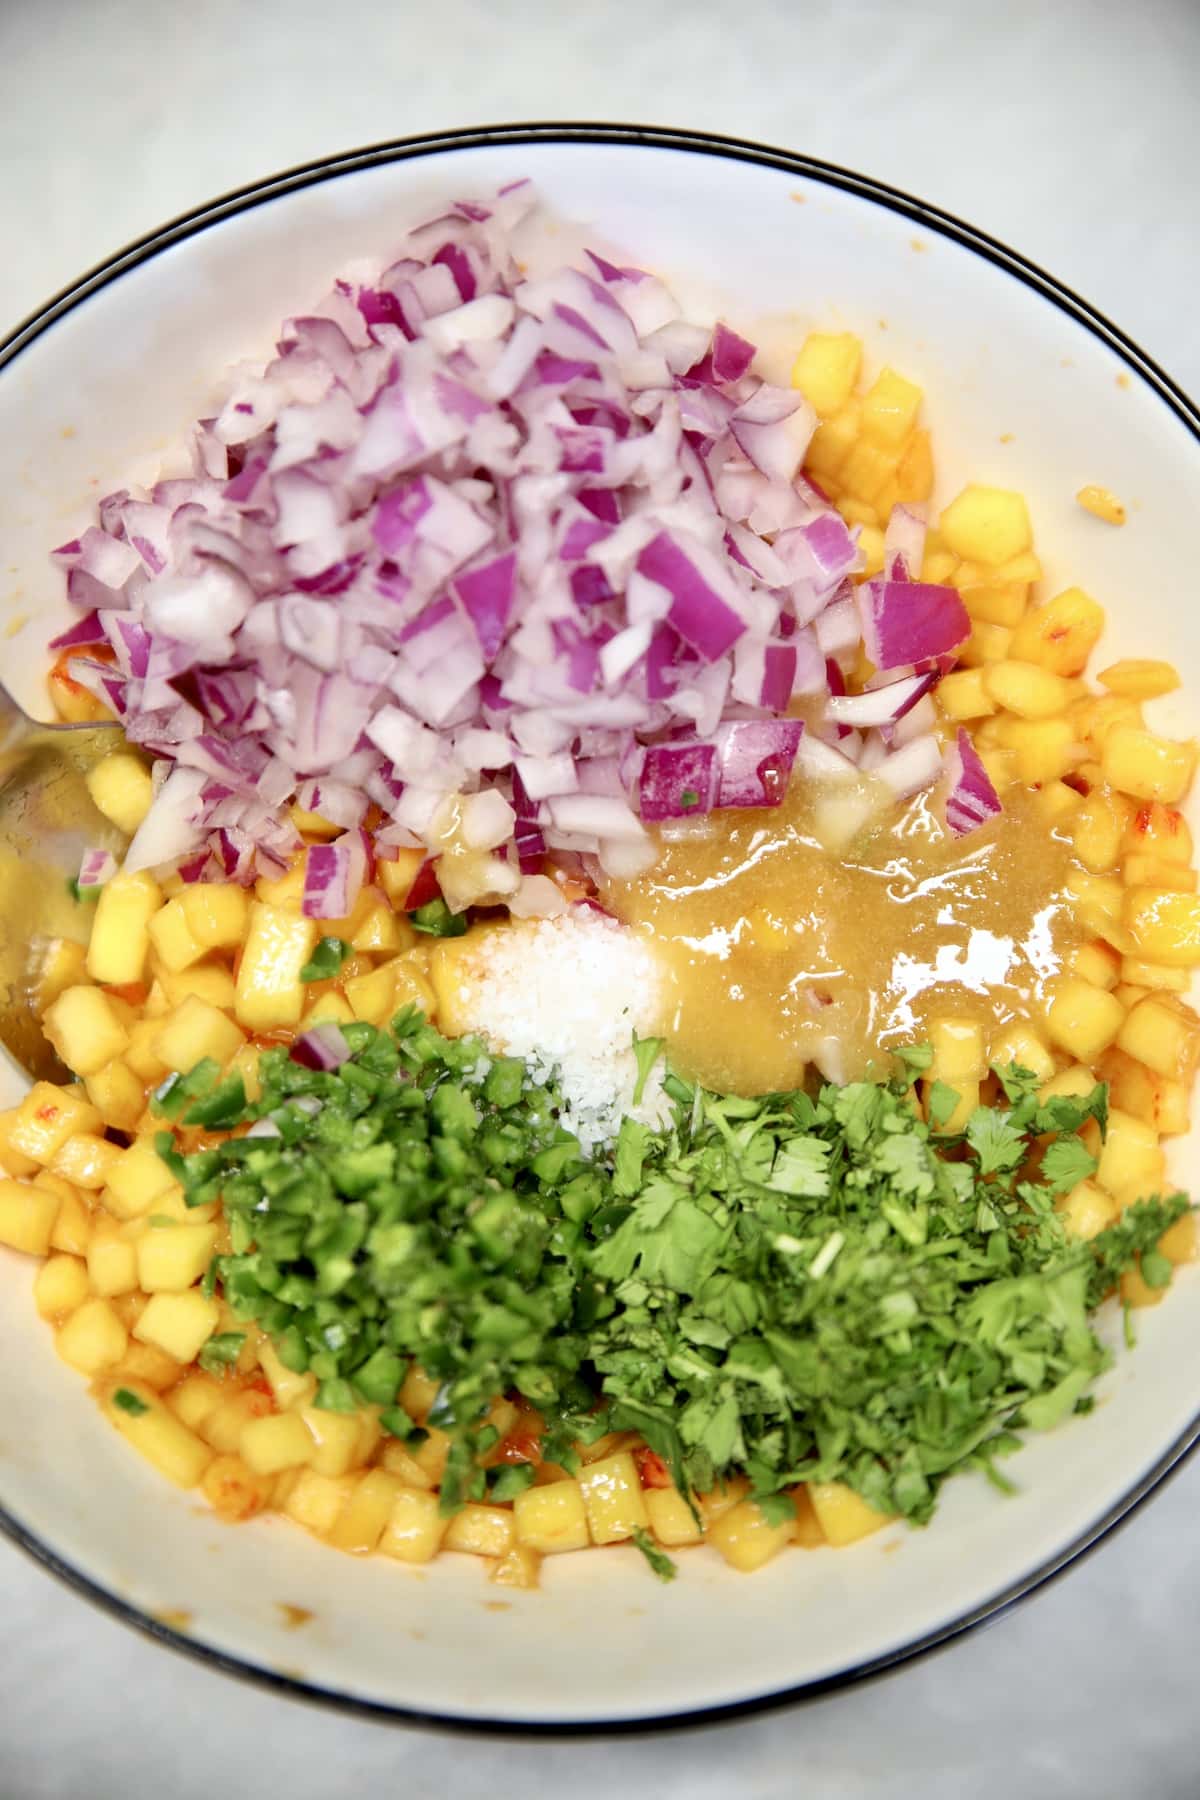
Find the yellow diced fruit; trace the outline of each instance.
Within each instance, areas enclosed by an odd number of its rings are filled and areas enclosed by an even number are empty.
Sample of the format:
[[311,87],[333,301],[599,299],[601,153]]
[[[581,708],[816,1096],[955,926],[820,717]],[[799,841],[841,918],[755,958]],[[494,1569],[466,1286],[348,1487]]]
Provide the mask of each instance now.
[[95,1224],[87,1249],[87,1266],[90,1285],[95,1293],[109,1298],[134,1292],[139,1286],[135,1244],[114,1221],[102,1219]]
[[940,1080],[952,1086],[959,1081],[980,1081],[988,1069],[981,1027],[976,1021],[958,1018],[939,1018],[930,1023],[928,1035],[934,1056],[928,1074],[929,1081]]
[[1076,854],[1087,870],[1099,874],[1115,867],[1120,859],[1122,842],[1128,819],[1128,803],[1103,788],[1097,788],[1091,792],[1076,811],[1072,824],[1072,834]]
[[1125,1018],[1116,1040],[1117,1046],[1158,1074],[1172,1081],[1190,1082],[1194,1076],[1200,1049],[1199,1023],[1194,1016],[1166,1000],[1150,996],[1137,1003]]
[[151,1211],[155,1205],[175,1184],[174,1178],[157,1151],[152,1138],[140,1138],[121,1151],[109,1170],[107,1188],[103,1197],[106,1208],[118,1218],[131,1219]]
[[199,1432],[206,1422],[224,1403],[226,1397],[224,1387],[217,1381],[203,1372],[188,1376],[175,1387],[168,1397],[168,1402],[177,1415],[191,1429]]
[[1103,608],[1080,588],[1068,588],[1044,605],[1029,612],[1014,632],[1011,652],[1015,658],[1038,663],[1060,675],[1075,676],[1081,673],[1103,629],[1105,618]]
[[269,905],[299,912],[302,903],[306,877],[307,856],[301,853],[284,876],[274,879],[260,878],[256,881],[254,893],[258,900]]
[[1117,497],[1105,487],[1094,484],[1086,484],[1075,494],[1076,501],[1087,512],[1110,525],[1121,526],[1126,522],[1126,509]]
[[40,1015],[65,988],[85,983],[87,978],[86,959],[86,946],[70,938],[56,937],[48,941],[42,953],[36,977],[35,992],[35,1011]]
[[279,1507],[286,1516],[318,1536],[327,1536],[332,1529],[339,1514],[353,1492],[355,1477],[349,1475],[336,1478],[324,1476],[309,1468],[301,1468]]
[[179,1487],[186,1489],[197,1486],[212,1459],[210,1448],[190,1431],[147,1384],[117,1381],[108,1388],[102,1402],[106,1415],[122,1435],[162,1474]]
[[864,526],[860,529],[859,540],[859,547],[864,559],[863,574],[869,577],[882,573],[884,562],[884,532],[877,526]]
[[127,1030],[113,1001],[97,987],[79,986],[65,990],[45,1013],[42,1024],[45,1034],[65,1064],[82,1077],[93,1073],[123,1053],[129,1041]]
[[153,785],[149,769],[137,753],[127,750],[112,752],[93,765],[86,778],[86,784],[94,805],[121,831],[132,837],[149,810],[153,795]]
[[1021,621],[1026,610],[1028,593],[1027,585],[1020,583],[997,584],[984,582],[968,586],[963,586],[963,571],[967,565],[961,565],[954,585],[959,586],[962,597],[972,620],[993,624],[1012,629]]
[[177,974],[164,973],[162,983],[170,1011],[176,1009],[190,998],[198,998],[223,1011],[232,1012],[235,1004],[236,990],[232,973],[222,962],[205,962],[196,964]]
[[1190,987],[1190,978],[1186,970],[1149,962],[1133,957],[1126,956],[1122,959],[1121,980],[1125,983],[1139,986],[1144,989],[1182,994]]
[[333,990],[328,990],[323,994],[309,1007],[304,1016],[303,1022],[305,1026],[322,1022],[333,1022],[340,1025],[352,1022],[356,1018],[352,1008],[342,995]]
[[168,1073],[167,1066],[155,1050],[154,1045],[161,1027],[159,1017],[145,1016],[134,1023],[129,1032],[129,1042],[122,1059],[139,1079],[146,1084],[156,1084]]
[[316,1390],[316,1378],[309,1372],[297,1373],[283,1365],[270,1339],[264,1339],[258,1347],[259,1363],[270,1385],[277,1404],[282,1409],[309,1405]]
[[236,1455],[222,1454],[214,1457],[206,1470],[202,1484],[204,1497],[220,1518],[228,1522],[237,1522],[251,1518],[267,1506],[278,1483],[291,1477],[291,1471],[287,1476],[271,1477],[255,1473]]
[[127,874],[121,871],[102,887],[96,907],[87,954],[87,970],[94,981],[111,986],[120,986],[141,981],[150,944],[149,925],[162,902],[161,888],[146,871]]
[[1200,964],[1200,899],[1197,895],[1156,889],[1130,888],[1127,892],[1123,916],[1124,923],[1132,941],[1133,951],[1147,960],[1172,967],[1192,968]]
[[417,1449],[411,1453],[414,1461],[427,1479],[434,1485],[439,1484],[443,1477],[449,1453],[451,1441],[447,1433],[438,1428],[427,1426],[427,1436]]
[[1004,727],[1003,746],[1013,752],[1019,779],[1029,784],[1036,784],[1060,778],[1078,764],[1079,754],[1074,733],[1069,721],[1060,718],[1028,719],[1009,717],[1002,721]]
[[396,912],[383,898],[376,895],[364,911],[350,937],[354,951],[376,954],[394,954],[411,947],[417,941],[417,933],[404,915]]
[[1115,1221],[1119,1210],[1113,1197],[1092,1180],[1085,1180],[1055,1202],[1056,1209],[1062,1217],[1068,1231],[1073,1238],[1084,1240],[1093,1238]]
[[[1129,726],[1144,730],[1142,710],[1138,702],[1120,696],[1085,694],[1071,706],[1070,715],[1077,736],[1096,759],[1100,759],[1107,738],[1116,726]],[[1097,761],[1097,781],[1102,782],[1106,779],[1103,764]]]
[[182,1370],[180,1362],[157,1346],[136,1342],[130,1344],[124,1357],[112,1372],[114,1377],[144,1382],[158,1393],[163,1393],[177,1382]]
[[578,1476],[592,1541],[601,1544],[623,1540],[648,1527],[649,1522],[637,1469],[631,1453],[624,1451],[587,1464]]
[[930,434],[926,429],[915,430],[901,453],[896,472],[896,498],[899,503],[912,504],[923,502],[932,495],[934,480],[934,470]]
[[297,1024],[303,1012],[305,994],[300,972],[311,957],[318,937],[318,923],[289,910],[259,901],[251,906],[248,932],[237,978],[236,1017],[249,1030],[260,1031]]
[[822,422],[814,433],[806,455],[805,465],[821,482],[836,476],[858,438],[861,424],[861,404],[856,400],[850,399]]
[[[860,438],[842,464],[839,473],[839,481],[845,495],[869,506],[876,500],[885,485],[894,476],[895,460],[893,455],[875,443]],[[874,510],[869,523],[876,523],[878,515]]]
[[33,1158],[16,1149],[12,1142],[12,1133],[18,1126],[18,1109],[14,1107],[0,1113],[0,1171],[16,1178],[32,1176],[40,1166]]
[[1079,1098],[1088,1096],[1094,1091],[1097,1079],[1091,1068],[1079,1063],[1068,1066],[1039,1089],[1039,1097],[1044,1101],[1057,1097]]
[[847,524],[877,529],[879,525],[880,513],[876,507],[850,494],[842,494],[837,501],[837,507]]
[[291,820],[296,830],[306,839],[320,841],[328,841],[342,834],[343,827],[331,822],[318,813],[293,804],[289,809]]
[[981,621],[975,621],[968,639],[959,652],[960,663],[968,668],[983,668],[990,664],[1001,662],[1009,656],[1013,635],[1011,629]]
[[644,1490],[643,1499],[652,1533],[658,1542],[667,1547],[681,1547],[698,1543],[702,1540],[703,1533],[683,1495],[674,1487]]
[[513,1505],[517,1537],[521,1543],[543,1554],[552,1554],[584,1548],[589,1542],[588,1520],[582,1492],[576,1480],[566,1479],[526,1489],[515,1497]]
[[1119,1288],[1120,1297],[1123,1303],[1137,1309],[1158,1305],[1167,1293],[1167,1286],[1152,1286],[1144,1279],[1139,1264],[1137,1268],[1126,1270],[1120,1279]]
[[353,977],[345,982],[343,991],[354,1018],[379,1026],[384,1024],[397,1012],[395,970],[386,964],[370,972]]
[[377,864],[377,879],[387,898],[394,908],[402,910],[418,874],[426,859],[427,852],[423,849],[401,849],[392,860],[380,860]]
[[0,1243],[28,1254],[44,1257],[51,1245],[51,1237],[60,1205],[59,1197],[31,1183],[7,1178],[0,1181]]
[[328,1538],[333,1546],[350,1554],[367,1555],[376,1549],[394,1509],[399,1483],[383,1469],[373,1469],[359,1480],[352,1494],[336,1520]]
[[149,921],[149,936],[155,954],[162,969],[172,973],[179,973],[201,959],[206,953],[206,947],[197,940],[190,929],[182,895],[167,902]]
[[496,1562],[489,1575],[489,1581],[501,1586],[526,1590],[536,1589],[539,1584],[541,1558],[538,1553],[516,1543],[504,1557]]
[[33,1287],[35,1305],[40,1317],[60,1322],[86,1300],[90,1292],[86,1264],[78,1257],[62,1253],[50,1254],[39,1269]]
[[441,1547],[446,1550],[497,1558],[506,1556],[515,1543],[515,1523],[512,1509],[494,1505],[467,1503],[450,1521]]
[[1159,1239],[1158,1249],[1176,1266],[1195,1261],[1197,1254],[1197,1231],[1195,1214],[1189,1212],[1176,1221]]
[[1155,1192],[1163,1180],[1164,1160],[1157,1133],[1151,1125],[1116,1107],[1109,1110],[1106,1136],[1099,1158],[1095,1179],[1112,1194],[1124,1193],[1136,1185],[1143,1186],[1145,1193]]
[[794,362],[791,375],[792,385],[800,390],[821,418],[833,417],[850,399],[858,382],[861,367],[862,343],[856,335],[849,333],[832,334],[815,332],[807,337]]
[[78,1089],[62,1087],[48,1082],[37,1082],[28,1092],[12,1117],[7,1132],[7,1141],[13,1151],[39,1165],[48,1165],[72,1135],[81,1132],[95,1132],[102,1124],[99,1113],[82,1095]]
[[400,1486],[395,1496],[391,1512],[378,1544],[379,1551],[398,1560],[416,1564],[426,1563],[436,1555],[445,1535],[449,1520],[440,1515],[438,1495],[430,1491]]
[[57,1194],[59,1207],[50,1238],[51,1249],[79,1256],[85,1256],[93,1224],[93,1215],[83,1197],[66,1182],[57,1183],[57,1179],[44,1171],[34,1177],[34,1186]]
[[121,1147],[96,1134],[83,1132],[74,1134],[61,1146],[50,1165],[52,1172],[85,1191],[98,1191],[106,1185],[111,1171],[122,1155]]
[[1092,985],[1110,992],[1117,986],[1120,969],[1120,959],[1111,946],[1101,940],[1094,940],[1078,947],[1068,961],[1070,970]]
[[384,1445],[379,1456],[380,1465],[396,1476],[404,1486],[431,1489],[436,1485],[414,1460],[402,1443],[390,1438]]
[[154,1293],[133,1329],[134,1337],[147,1344],[156,1346],[182,1364],[190,1364],[217,1328],[221,1317],[218,1302],[205,1298],[197,1289],[179,1293]]
[[246,891],[236,884],[199,882],[188,885],[180,898],[187,928],[192,938],[206,950],[236,947],[245,937],[249,915],[249,901]]
[[339,1413],[306,1404],[301,1408],[300,1417],[309,1436],[309,1462],[318,1473],[332,1477],[339,1477],[358,1467],[365,1459],[362,1453],[362,1433],[359,1415],[355,1413]]
[[196,996],[191,996],[165,1018],[154,1041],[154,1049],[170,1070],[185,1074],[208,1057],[224,1066],[246,1041],[241,1030],[225,1012]]
[[804,1549],[815,1549],[825,1547],[826,1540],[806,1485],[800,1484],[787,1491],[795,1506],[795,1516],[792,1526],[792,1541]]
[[1032,1027],[1025,1024],[1013,1024],[1005,1029],[991,1044],[990,1061],[996,1067],[1004,1068],[1013,1065],[1030,1070],[1043,1081],[1050,1079],[1055,1071],[1054,1057],[1043,1039]]
[[1052,983],[1046,1012],[1047,1026],[1051,1039],[1069,1054],[1084,1063],[1094,1062],[1115,1038],[1124,1018],[1124,1009],[1116,998],[1077,976],[1061,976]]
[[146,1084],[135,1074],[126,1061],[117,1059],[85,1078],[85,1088],[89,1098],[99,1111],[106,1126],[128,1133],[133,1131],[146,1106]]
[[1026,719],[1050,719],[1064,712],[1070,700],[1070,686],[1065,679],[1035,664],[1004,659],[988,665],[983,672],[984,688],[995,705]]
[[948,547],[958,556],[992,567],[1005,563],[1031,547],[1032,535],[1025,499],[1020,493],[970,483],[941,514],[939,527]]
[[743,1477],[729,1477],[707,1493],[696,1496],[696,1504],[706,1532],[716,1520],[746,1497],[749,1491],[749,1482]]
[[1082,796],[1062,780],[1056,779],[1041,785],[1036,796],[1037,810],[1051,830],[1068,830],[1075,815],[1082,803]]
[[707,1534],[708,1540],[718,1551],[729,1565],[740,1572],[754,1572],[780,1552],[792,1540],[794,1521],[790,1515],[776,1524],[770,1524],[760,1508],[755,1502],[747,1500],[735,1505],[713,1524]]
[[139,1284],[145,1293],[181,1293],[199,1281],[206,1271],[216,1247],[218,1233],[215,1224],[166,1224],[151,1228],[137,1242]]
[[953,721],[983,718],[995,712],[996,708],[985,684],[985,671],[982,667],[956,671],[943,678],[936,691],[937,700],[944,716]]
[[441,1388],[441,1382],[427,1374],[414,1362],[409,1368],[399,1392],[399,1404],[417,1423],[423,1423]]
[[1192,834],[1185,818],[1178,809],[1152,802],[1142,805],[1132,812],[1126,827],[1122,847],[1126,856],[1144,854],[1186,866],[1191,863],[1193,852]]
[[1099,672],[1096,678],[1110,693],[1143,700],[1159,697],[1176,690],[1180,685],[1180,676],[1174,665],[1168,662],[1150,659],[1122,659]]
[[1197,870],[1164,858],[1135,853],[1127,856],[1122,867],[1122,879],[1128,887],[1156,888],[1188,893],[1197,892]]
[[243,1428],[237,1444],[238,1454],[252,1471],[262,1474],[272,1474],[309,1463],[313,1452],[313,1441],[298,1413],[284,1412],[249,1420]]
[[1171,805],[1182,799],[1190,785],[1195,768],[1196,752],[1194,744],[1174,742],[1135,726],[1115,726],[1105,735],[1101,759],[1106,778],[1115,788],[1138,799]]
[[69,1316],[56,1335],[56,1348],[63,1360],[83,1374],[93,1376],[119,1363],[125,1354],[128,1346],[128,1336],[125,1326],[108,1300],[97,1297],[85,1301]]
[[865,436],[894,451],[898,451],[905,443],[915,427],[923,397],[922,389],[899,374],[887,365],[862,397],[862,428]]
[[839,1482],[809,1482],[808,1487],[809,1497],[827,1542],[836,1547],[845,1546],[877,1531],[890,1522],[890,1516],[875,1510],[853,1490]]

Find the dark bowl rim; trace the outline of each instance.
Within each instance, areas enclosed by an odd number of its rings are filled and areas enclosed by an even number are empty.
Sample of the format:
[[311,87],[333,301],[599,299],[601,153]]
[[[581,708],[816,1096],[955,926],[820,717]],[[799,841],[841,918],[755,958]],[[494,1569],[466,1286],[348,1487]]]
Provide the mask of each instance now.
[[[310,162],[244,186],[179,216],[101,262],[37,309],[0,342],[0,371],[75,307],[131,270],[187,238],[275,198],[364,169],[454,150],[570,143],[625,146],[686,152],[774,169],[867,200],[971,251],[1021,282],[1088,330],[1142,379],[1200,443],[1200,409],[1162,367],[1107,318],[1064,285],[1006,245],[954,216],[883,182],[808,155],[708,132],[600,122],[550,121],[473,127],[392,140]],[[935,1629],[874,1658],[811,1681],[724,1704],[660,1714],[595,1720],[514,1721],[412,1708],[366,1699],[277,1671],[201,1642],[126,1601],[61,1556],[24,1523],[0,1505],[0,1531],[58,1580],[122,1623],[204,1665],[286,1696],[364,1719],[473,1735],[535,1740],[645,1734],[715,1724],[819,1698],[898,1669],[1006,1616],[1021,1600],[1054,1581],[1127,1521],[1184,1462],[1200,1441],[1200,1410],[1146,1473],[1106,1511],[1062,1548],[1012,1584]]]

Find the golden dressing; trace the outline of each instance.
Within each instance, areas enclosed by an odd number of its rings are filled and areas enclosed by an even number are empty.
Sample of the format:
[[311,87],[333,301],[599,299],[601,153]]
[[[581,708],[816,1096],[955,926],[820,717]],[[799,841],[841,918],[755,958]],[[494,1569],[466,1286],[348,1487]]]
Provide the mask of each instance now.
[[940,1014],[976,1019],[988,1030],[1037,1014],[1045,985],[1080,939],[1065,888],[1073,863],[1067,847],[1048,832],[1031,795],[1010,789],[1002,816],[962,840],[949,838],[923,795],[856,845],[852,860],[833,856],[816,842],[805,784],[796,782],[778,810],[718,813],[663,839],[661,861],[637,881],[610,882],[602,898],[619,917],[653,937],[669,975],[663,1026],[680,1070],[719,1090],[752,1093],[795,1087],[812,1061],[834,1080],[858,1079],[893,1045],[920,1040],[928,1020]]

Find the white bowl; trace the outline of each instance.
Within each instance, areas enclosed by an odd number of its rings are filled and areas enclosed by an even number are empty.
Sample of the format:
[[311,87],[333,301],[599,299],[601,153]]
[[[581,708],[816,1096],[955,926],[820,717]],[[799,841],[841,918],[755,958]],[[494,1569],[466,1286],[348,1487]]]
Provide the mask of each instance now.
[[[829,323],[863,333],[872,363],[888,360],[923,383],[945,494],[970,476],[1027,493],[1050,586],[1078,580],[1112,609],[1112,652],[1170,655],[1192,691],[1200,673],[1200,623],[1179,602],[1194,559],[1192,511],[1200,473],[1200,415],[1143,354],[1059,285],[975,231],[879,185],[798,157],[697,135],[596,126],[503,128],[400,143],[303,169],[222,200],[132,248],[51,304],[0,350],[0,537],[5,549],[0,629],[27,613],[29,626],[1,642],[4,678],[41,710],[42,645],[65,608],[45,552],[84,523],[97,496],[150,473],[212,400],[230,361],[267,352],[280,319],[318,297],[346,262],[383,254],[438,203],[530,174],[565,227],[544,232],[535,254],[556,258],[583,237],[662,271],[696,313],[719,311],[775,350]],[[444,1558],[424,1571],[337,1556],[278,1519],[227,1529],[192,1497],[170,1490],[104,1423],[33,1312],[28,1263],[3,1257],[0,1356],[9,1372],[0,1440],[0,1524],[56,1574],[162,1642],[298,1693],[397,1717],[556,1729],[702,1716],[826,1688],[901,1661],[996,1613],[1082,1553],[1145,1496],[1200,1436],[1200,1312],[1195,1273],[1186,1270],[1163,1306],[1138,1316],[1139,1347],[1104,1380],[1097,1411],[1033,1442],[1005,1467],[1021,1491],[1003,1499],[975,1476],[951,1482],[930,1530],[891,1528],[853,1550],[787,1554],[751,1579],[697,1553],[671,1588],[659,1588],[634,1550],[550,1559],[541,1592],[500,1594],[468,1558]],[[1117,532],[1084,515],[1072,498],[1083,481],[1106,483],[1128,503],[1129,525]],[[1195,1143],[1176,1145],[1171,1172],[1185,1186],[1200,1173]],[[1164,727],[1186,729],[1187,701],[1160,704]],[[311,1622],[289,1630],[283,1605],[309,1608]],[[13,1070],[0,1070],[0,1104],[20,1090]]]

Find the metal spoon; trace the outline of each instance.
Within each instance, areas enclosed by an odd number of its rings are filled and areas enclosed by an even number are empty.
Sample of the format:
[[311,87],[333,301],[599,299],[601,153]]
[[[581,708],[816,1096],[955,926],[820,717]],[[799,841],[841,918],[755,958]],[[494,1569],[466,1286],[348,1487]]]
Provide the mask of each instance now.
[[85,848],[110,848],[119,854],[127,839],[96,809],[86,785],[87,773],[122,740],[119,724],[50,725],[31,720],[0,683],[0,1041],[18,1064],[37,1079],[62,1079],[67,1072],[42,1034],[36,1003],[38,986],[48,953],[56,939],[87,940],[93,903],[78,901],[72,889]]

